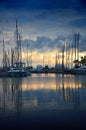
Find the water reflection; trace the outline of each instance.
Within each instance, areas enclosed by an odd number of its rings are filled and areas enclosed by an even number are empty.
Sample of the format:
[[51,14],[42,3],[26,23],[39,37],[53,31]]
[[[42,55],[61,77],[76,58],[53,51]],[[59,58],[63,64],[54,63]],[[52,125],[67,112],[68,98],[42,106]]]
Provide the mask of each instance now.
[[[8,78],[0,79],[0,85],[1,83],[0,90],[0,105],[3,110],[6,111],[6,109],[13,110],[17,109],[18,111],[22,111],[19,109],[26,109],[28,106],[29,110],[31,107],[35,108],[39,107],[38,108],[44,109],[44,107],[50,109],[50,108],[57,109],[63,109],[67,108],[79,110],[80,109],[80,105],[81,103],[80,98],[86,98],[84,93],[85,93],[86,83],[82,80],[86,77],[77,76],[65,75],[56,75],[58,76],[53,75],[49,75],[45,76],[46,75],[40,75],[40,77],[35,75],[31,76],[33,77],[25,78],[17,78],[19,79],[12,78],[14,79]],[[82,95],[83,90],[84,92]]]
[[66,76],[66,79],[63,74],[62,76],[62,87],[63,95],[63,99],[66,104],[68,103],[73,105],[73,107],[75,110],[79,110],[80,108],[80,99],[79,94],[80,90],[78,89],[80,89],[79,82],[79,76],[75,77],[74,75],[73,79],[71,76],[70,78],[72,78],[72,81],[68,78],[68,80]]
[[44,75],[46,74],[37,75],[33,74],[31,77],[23,78],[1,78],[0,81],[0,115],[1,113],[0,119],[4,120],[8,120],[8,117],[10,120],[17,121],[17,124],[19,120],[21,120],[25,115],[28,116],[32,115],[34,116],[33,112],[35,111],[37,112],[41,110],[46,111],[46,110],[50,111],[49,110],[60,112],[58,111],[70,111],[68,110],[75,111],[79,111],[86,110],[86,76],[60,75],[62,74],[56,75],[53,74],[49,75],[50,74]]

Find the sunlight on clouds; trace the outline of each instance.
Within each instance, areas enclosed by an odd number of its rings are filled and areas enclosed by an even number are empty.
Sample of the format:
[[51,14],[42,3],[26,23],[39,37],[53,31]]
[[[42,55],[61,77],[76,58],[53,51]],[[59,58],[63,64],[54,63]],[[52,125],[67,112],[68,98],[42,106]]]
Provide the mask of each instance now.
[[[43,53],[36,51],[31,52],[33,53],[29,52],[28,55],[28,60],[30,63],[32,59],[32,64],[35,68],[38,64],[44,65],[42,64],[46,65],[49,65],[50,67],[55,66],[56,60],[56,53],[57,55],[57,62],[58,64],[62,64],[62,52],[60,52],[57,50],[59,49],[55,50],[48,52],[50,51]],[[71,64],[70,61],[71,63],[71,59],[72,57],[72,62],[73,64],[74,59],[75,61],[75,56],[73,52],[75,51],[72,49],[70,49],[70,57],[68,53],[68,56],[67,54],[65,54],[69,52],[64,52],[64,65],[69,64]],[[27,63],[27,52],[22,52],[22,60]],[[79,61],[81,58],[81,56],[85,56],[86,54],[85,50],[84,52],[80,52],[79,55]],[[70,65],[69,66],[70,68]]]
[[[31,55],[31,53],[28,53],[28,59],[29,61],[31,57],[32,58],[32,62],[33,66],[37,66],[35,65],[39,64],[43,65],[43,61],[44,61],[44,65],[55,66],[56,58],[56,53],[58,53],[58,51],[54,50],[56,51],[53,50],[52,52],[48,52],[42,53],[37,51],[33,51]],[[25,61],[27,61],[27,52],[22,52],[22,59]],[[61,55],[61,53],[58,54]]]

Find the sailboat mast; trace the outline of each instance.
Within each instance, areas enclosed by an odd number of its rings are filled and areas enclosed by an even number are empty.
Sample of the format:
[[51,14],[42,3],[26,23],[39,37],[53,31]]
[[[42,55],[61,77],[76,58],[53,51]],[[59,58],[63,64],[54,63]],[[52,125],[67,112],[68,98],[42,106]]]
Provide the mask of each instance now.
[[56,54],[55,63],[55,67],[57,70],[57,63],[58,65],[57,58],[57,52]]
[[65,44],[63,44],[62,47],[62,72],[64,69],[64,54]]
[[75,41],[75,61],[77,59],[76,54],[77,56],[77,41],[76,43],[77,34],[74,35]]
[[4,39],[3,37],[3,68],[4,66],[4,62],[5,50]]
[[28,42],[27,45],[27,68],[29,66],[28,57]]
[[4,38],[3,41],[3,61],[4,59],[5,48],[4,43]]
[[79,62],[79,41],[80,35],[78,31],[77,38],[77,58]]
[[14,62],[14,51],[12,47],[11,49],[11,66],[13,66]]
[[10,52],[8,48],[7,60],[7,65],[10,66]]
[[21,35],[19,33],[19,61],[22,62],[22,58],[21,47]]
[[71,69],[73,66],[73,42],[71,45]]
[[17,54],[17,63],[19,60],[19,44],[18,35],[19,37],[18,32],[18,24],[16,19],[16,42]]

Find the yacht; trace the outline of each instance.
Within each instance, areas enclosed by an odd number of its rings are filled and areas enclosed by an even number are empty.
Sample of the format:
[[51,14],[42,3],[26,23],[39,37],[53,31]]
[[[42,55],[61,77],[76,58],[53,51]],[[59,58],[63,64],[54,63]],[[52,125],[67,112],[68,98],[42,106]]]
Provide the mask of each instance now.
[[32,75],[31,74],[31,73],[23,68],[11,67],[7,72],[8,77],[24,77]]
[[78,75],[82,74],[86,74],[86,66],[82,66],[78,68],[74,68],[71,70],[72,74],[78,74]]

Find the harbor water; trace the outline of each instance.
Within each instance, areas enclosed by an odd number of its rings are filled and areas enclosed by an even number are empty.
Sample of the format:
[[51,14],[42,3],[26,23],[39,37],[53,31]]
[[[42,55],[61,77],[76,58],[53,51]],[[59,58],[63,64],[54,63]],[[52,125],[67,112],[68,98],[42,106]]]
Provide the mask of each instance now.
[[5,129],[15,129],[13,128],[20,130],[24,129],[26,130],[30,130],[34,129],[39,130],[45,129],[43,130],[52,130],[56,129],[73,130],[78,129],[82,130],[86,129],[86,76],[75,75],[49,74],[31,74],[33,75],[27,77],[21,78],[0,78],[0,130]]

